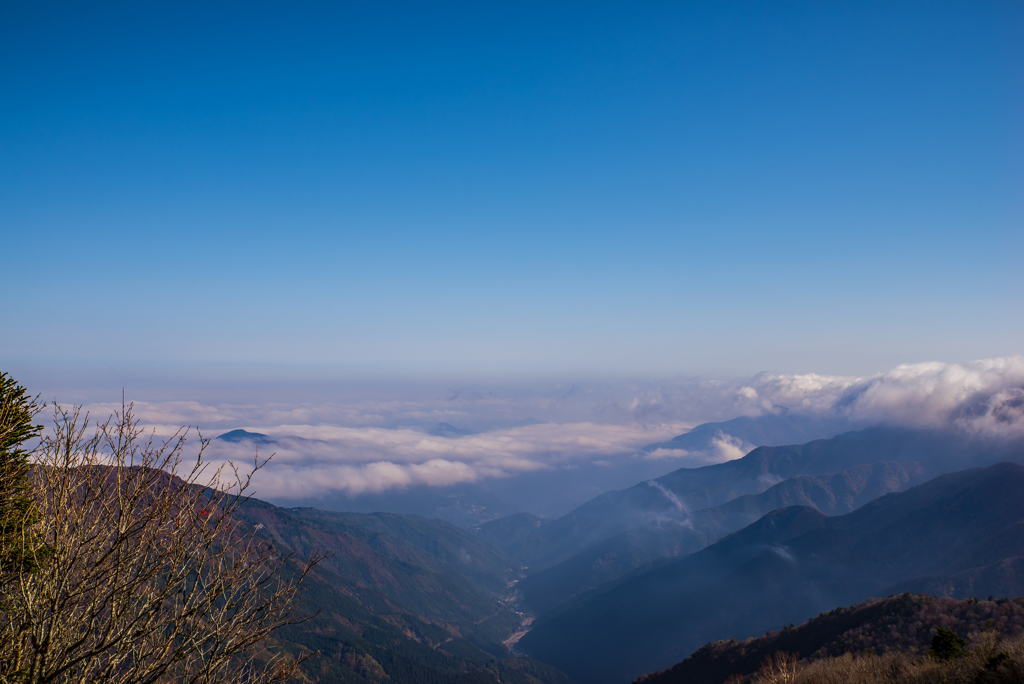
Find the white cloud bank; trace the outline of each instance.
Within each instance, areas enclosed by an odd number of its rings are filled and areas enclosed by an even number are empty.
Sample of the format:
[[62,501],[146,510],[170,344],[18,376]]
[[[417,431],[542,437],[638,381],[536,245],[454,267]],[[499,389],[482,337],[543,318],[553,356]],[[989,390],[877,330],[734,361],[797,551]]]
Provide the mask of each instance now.
[[949,428],[993,434],[1024,434],[1024,357],[1015,356],[962,363],[945,363],[935,362],[900,365],[889,371],[865,378],[807,375],[762,375],[737,391],[737,406],[750,414],[757,414],[781,406],[793,411],[815,415],[835,415],[862,422],[925,428]]
[[658,448],[644,454],[644,458],[651,460],[657,460],[672,459],[685,461],[684,467],[694,467],[704,465],[720,463],[741,458],[757,447],[733,435],[726,434],[721,430],[711,439],[708,450],[701,451],[692,451],[684,449],[676,449]]
[[[268,435],[275,443],[261,448],[261,453],[277,453],[258,481],[259,496],[297,498],[339,491],[353,495],[421,485],[445,486],[535,471],[617,463],[634,457],[644,445],[664,441],[700,422],[776,412],[783,408],[799,414],[840,417],[863,424],[880,423],[912,427],[949,428],[993,435],[1024,435],[1024,356],[957,363],[906,364],[870,377],[762,374],[743,382],[681,380],[642,384],[554,385],[544,391],[526,392],[519,389],[452,391],[429,397],[301,404],[207,404],[191,401],[135,404],[136,415],[159,434],[171,434],[182,424],[200,425],[207,438],[238,427]],[[740,458],[754,446],[721,432],[706,452],[660,449],[644,454],[644,460],[663,461],[670,467],[701,465]],[[209,453],[213,459],[251,460],[253,444],[213,441]],[[436,437],[428,432],[440,422],[476,429],[478,434]],[[94,416],[104,416],[121,406],[97,403],[88,407]]]
[[[430,435],[412,428],[397,429],[291,425],[271,427],[255,426],[249,430],[271,436],[275,454],[271,465],[259,482],[261,496],[298,497],[319,495],[334,490],[353,495],[415,485],[439,486],[452,485],[540,470],[567,467],[614,457],[627,458],[644,445],[682,433],[689,426],[681,422],[655,425],[609,425],[586,422],[570,424],[547,423],[452,438]],[[252,457],[253,444],[213,441],[208,454],[216,460],[232,459],[238,461]]]

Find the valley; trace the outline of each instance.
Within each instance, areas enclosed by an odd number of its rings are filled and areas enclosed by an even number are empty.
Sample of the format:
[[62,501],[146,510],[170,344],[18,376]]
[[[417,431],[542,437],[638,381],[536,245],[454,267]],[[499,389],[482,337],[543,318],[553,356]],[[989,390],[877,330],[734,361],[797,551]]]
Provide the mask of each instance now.
[[243,514],[269,538],[301,555],[319,547],[333,554],[316,571],[308,607],[315,616],[307,623],[282,630],[279,643],[290,649],[315,648],[334,664],[309,681],[459,681],[468,676],[504,681],[616,684],[673,665],[712,640],[748,638],[844,605],[891,593],[948,596],[1024,594],[1024,512],[1018,492],[1024,490],[1024,465],[1020,442],[928,431],[873,427],[797,445],[758,447],[742,458],[701,468],[677,470],[624,490],[608,492],[554,521],[519,512],[466,529],[442,521],[404,514],[335,513],[311,508],[284,509],[252,500]]

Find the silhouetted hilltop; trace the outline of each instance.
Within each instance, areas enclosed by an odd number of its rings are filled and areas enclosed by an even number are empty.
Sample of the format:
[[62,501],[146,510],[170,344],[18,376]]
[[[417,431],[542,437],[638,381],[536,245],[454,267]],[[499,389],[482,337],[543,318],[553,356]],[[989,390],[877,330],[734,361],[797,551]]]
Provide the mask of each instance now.
[[216,439],[232,443],[236,443],[248,441],[260,444],[274,443],[266,434],[247,431],[243,429],[236,429],[220,435]]

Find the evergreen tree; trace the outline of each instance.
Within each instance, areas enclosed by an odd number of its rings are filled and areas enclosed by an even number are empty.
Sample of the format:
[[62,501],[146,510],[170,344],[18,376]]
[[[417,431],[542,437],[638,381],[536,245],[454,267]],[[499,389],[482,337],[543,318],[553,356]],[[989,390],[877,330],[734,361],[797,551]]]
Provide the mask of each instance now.
[[28,395],[26,389],[5,372],[0,372],[0,583],[4,584],[20,572],[32,569],[36,551],[34,541],[29,532],[36,511],[29,481],[30,464],[28,458],[29,453],[23,446],[41,433],[43,427],[32,423],[40,408],[35,399]]
[[937,633],[932,637],[931,646],[928,651],[929,655],[941,660],[951,660],[962,656],[966,654],[966,649],[967,641],[957,635],[955,631],[941,627],[937,627]]

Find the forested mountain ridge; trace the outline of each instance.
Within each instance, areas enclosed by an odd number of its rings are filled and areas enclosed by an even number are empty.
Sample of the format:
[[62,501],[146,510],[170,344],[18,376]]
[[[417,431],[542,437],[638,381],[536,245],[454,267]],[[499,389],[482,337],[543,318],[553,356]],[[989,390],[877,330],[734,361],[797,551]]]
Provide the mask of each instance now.
[[563,562],[598,541],[654,522],[670,520],[687,521],[692,511],[716,507],[743,496],[759,494],[792,477],[833,475],[860,466],[883,462],[921,465],[920,480],[969,467],[987,465],[1004,460],[1024,459],[1020,442],[983,438],[976,435],[877,426],[799,445],[758,447],[742,458],[697,468],[681,468],[656,479],[645,481],[625,489],[606,492],[556,520],[542,521],[522,513],[478,525],[476,532],[536,572]]
[[[322,562],[320,570],[334,573],[343,580],[338,589],[369,607],[400,607],[430,619],[473,624],[495,613],[495,599],[503,594],[508,583],[517,577],[509,561],[497,550],[463,530],[439,520],[385,513],[371,514],[336,513],[307,509],[283,509],[261,501],[250,500],[239,514],[278,545],[304,557],[316,548],[333,554]],[[511,610],[499,612],[494,618],[510,629],[518,619]]]
[[743,638],[807,618],[833,606],[859,602],[872,595],[887,595],[897,583],[928,575],[945,575],[974,569],[997,580],[993,585],[975,584],[977,594],[1024,595],[1024,586],[1014,585],[1014,576],[995,571],[1024,552],[1018,532],[1024,519],[1024,465],[1003,463],[944,475],[906,491],[883,496],[846,515],[830,518],[811,508],[797,507],[776,510],[757,522],[692,555],[639,568],[607,591],[597,590],[585,601],[541,622],[519,642],[524,651],[554,665],[583,682],[621,682],[679,661],[702,644],[720,638]]
[[659,558],[676,557],[697,551],[727,534],[747,526],[772,510],[795,505],[810,506],[828,515],[842,515],[884,494],[899,491],[922,480],[923,468],[917,463],[898,463],[883,462],[853,467],[839,473],[816,476],[798,476],[784,481],[759,494],[742,496],[719,506],[689,513],[685,518],[659,520],[599,541],[557,565],[525,577],[519,584],[525,604],[540,615],[576,595],[620,578],[632,569]]
[[996,630],[1004,638],[1024,633],[1024,598],[985,600],[973,598],[963,600],[906,593],[883,599],[871,599],[848,608],[840,607],[811,619],[800,625],[769,632],[762,636],[741,641],[732,640],[709,643],[669,669],[641,676],[634,684],[721,684],[731,676],[752,674],[770,656],[780,651],[797,655],[802,659],[811,660],[867,651],[879,655],[894,651],[920,656],[927,652],[938,626],[968,638],[988,630]]
[[308,509],[284,509],[251,498],[239,511],[238,515],[262,537],[302,558],[315,549],[332,554],[313,570],[302,593],[303,611],[311,620],[276,631],[271,642],[288,650],[313,649],[321,654],[304,664],[303,675],[308,682],[335,683],[393,682],[451,684],[514,682],[521,684],[567,684],[568,678],[546,664],[515,656],[502,643],[521,627],[523,616],[515,610],[509,585],[518,575],[518,568],[499,550],[452,524],[413,515],[337,513]]

